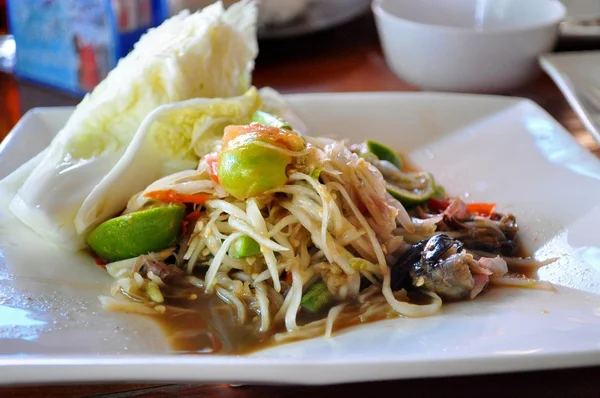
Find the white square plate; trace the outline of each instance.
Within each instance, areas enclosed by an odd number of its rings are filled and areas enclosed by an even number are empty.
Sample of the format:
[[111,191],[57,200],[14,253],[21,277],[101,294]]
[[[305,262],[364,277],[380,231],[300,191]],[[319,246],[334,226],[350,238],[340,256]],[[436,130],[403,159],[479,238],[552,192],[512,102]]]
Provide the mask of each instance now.
[[[61,252],[36,236],[8,213],[6,201],[0,202],[0,383],[121,381],[172,382],[289,383],[317,384],[542,369],[600,364],[600,237],[597,227],[600,222],[600,162],[583,148],[549,115],[529,100],[500,97],[423,93],[293,95],[285,97],[313,134],[333,135],[359,141],[367,137],[385,142],[410,156],[417,165],[434,173],[452,194],[468,196],[469,200],[499,202],[499,210],[515,212],[526,244],[541,259],[557,256],[561,259],[539,273],[542,278],[564,286],[553,292],[518,289],[494,289],[472,301],[443,306],[442,312],[429,318],[388,320],[340,332],[330,340],[319,338],[276,347],[247,356],[176,355],[169,352],[167,341],[153,321],[135,316],[103,311],[96,297],[107,291],[111,278],[86,255]],[[71,109],[37,109],[27,114],[0,147],[0,177],[6,174],[47,145],[71,113]]]

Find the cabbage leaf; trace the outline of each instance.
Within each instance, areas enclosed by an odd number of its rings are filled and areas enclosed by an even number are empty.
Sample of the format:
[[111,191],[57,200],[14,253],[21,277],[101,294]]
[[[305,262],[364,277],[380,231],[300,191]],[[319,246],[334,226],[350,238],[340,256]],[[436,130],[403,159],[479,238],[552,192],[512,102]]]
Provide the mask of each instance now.
[[128,198],[156,179],[166,174],[187,168],[209,149],[226,124],[247,122],[261,103],[260,97],[251,85],[251,74],[258,49],[256,38],[256,3],[251,0],[245,0],[225,9],[220,1],[195,13],[183,12],[169,19],[143,36],[134,48],[78,106],[66,124],[47,149],[25,168],[21,168],[16,176],[6,177],[10,187],[20,186],[10,203],[10,210],[27,225],[53,243],[74,250],[85,247],[85,237],[92,227],[116,214],[125,207]]

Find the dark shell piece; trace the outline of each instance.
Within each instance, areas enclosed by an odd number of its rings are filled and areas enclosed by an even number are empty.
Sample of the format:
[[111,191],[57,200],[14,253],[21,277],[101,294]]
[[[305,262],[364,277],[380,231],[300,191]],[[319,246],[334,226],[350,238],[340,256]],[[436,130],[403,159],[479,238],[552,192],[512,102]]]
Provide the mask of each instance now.
[[140,273],[145,276],[148,272],[152,272],[167,284],[187,284],[186,278],[187,274],[182,270],[178,268],[174,265],[167,264],[161,261],[151,259],[147,259],[145,263],[140,269]]
[[457,248],[457,252],[462,251],[463,247],[461,242],[455,240],[443,234],[439,234],[429,239],[425,245],[422,256],[422,258],[426,263],[437,262],[441,257],[447,251],[454,246]]
[[411,280],[409,274],[411,271],[417,275],[426,273],[428,268],[433,267],[441,260],[443,255],[449,250],[454,247],[457,253],[462,252],[463,248],[462,243],[443,234],[439,234],[431,238],[423,240],[411,246],[400,258],[395,265],[391,267],[391,287],[393,291],[412,287]]
[[472,250],[478,250],[490,253],[513,257],[517,254],[518,246],[516,236],[518,229],[515,219],[513,215],[502,216],[499,226],[500,231],[491,228],[479,227],[470,227],[454,217],[445,217],[439,226],[440,230],[445,231],[452,231],[459,232],[458,238],[463,243],[465,248]]
[[420,262],[422,251],[429,240],[424,240],[412,245],[398,260],[390,269],[391,277],[391,288],[393,292],[411,286],[409,272],[413,265]]

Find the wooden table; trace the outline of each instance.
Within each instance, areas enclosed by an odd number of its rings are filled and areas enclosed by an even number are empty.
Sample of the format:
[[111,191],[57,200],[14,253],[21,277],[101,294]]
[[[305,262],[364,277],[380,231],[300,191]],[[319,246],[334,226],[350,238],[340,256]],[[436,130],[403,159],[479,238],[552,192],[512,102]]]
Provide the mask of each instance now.
[[[600,367],[500,375],[398,381],[317,387],[286,386],[282,387],[250,386],[232,388],[226,385],[100,385],[78,386],[25,386],[0,389],[0,397],[42,396],[46,397],[73,396],[133,396],[138,397],[163,396],[244,397],[328,397],[337,395],[391,397],[432,396],[436,397],[451,396],[600,396]],[[261,43],[261,51],[254,76],[254,84],[260,87],[269,85],[285,93],[299,92],[399,91],[417,91],[413,87],[398,79],[387,67],[382,56],[371,16],[367,16],[339,28],[298,39]],[[75,105],[78,99],[26,83],[16,82],[11,76],[0,74],[0,139],[4,137],[24,112],[33,107],[46,106]],[[509,94],[532,99],[544,108],[575,136],[578,142],[600,156],[600,147],[591,138],[551,80],[541,75],[527,86]],[[600,48],[600,42],[561,43],[560,49],[581,49]]]

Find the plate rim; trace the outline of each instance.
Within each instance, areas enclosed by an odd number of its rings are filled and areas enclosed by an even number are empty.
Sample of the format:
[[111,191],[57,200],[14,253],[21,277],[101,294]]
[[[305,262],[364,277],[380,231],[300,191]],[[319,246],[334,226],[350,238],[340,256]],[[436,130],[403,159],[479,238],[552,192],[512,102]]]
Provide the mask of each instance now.
[[[219,382],[253,384],[272,383],[276,384],[325,385],[358,382],[374,382],[405,379],[468,376],[562,369],[595,366],[600,363],[598,355],[600,350],[590,351],[556,353],[531,356],[514,354],[498,356],[465,357],[458,359],[436,359],[436,364],[444,365],[430,370],[431,361],[426,359],[417,361],[360,359],[318,360],[259,358],[248,356],[201,355],[93,356],[86,358],[79,356],[59,356],[40,358],[4,360],[0,355],[0,385],[78,382]],[[361,379],[344,374],[343,370],[365,365],[378,368],[378,376]],[[401,364],[408,365],[403,373],[388,369]],[[35,369],[42,376],[32,380],[27,373]],[[118,370],[124,369],[136,369],[135,376]],[[245,377],[230,377],[231,374],[245,374]],[[339,370],[330,374],[326,372],[327,368]],[[187,368],[195,372],[180,372]],[[195,373],[207,372],[199,377]],[[224,374],[225,369],[231,373]]]

